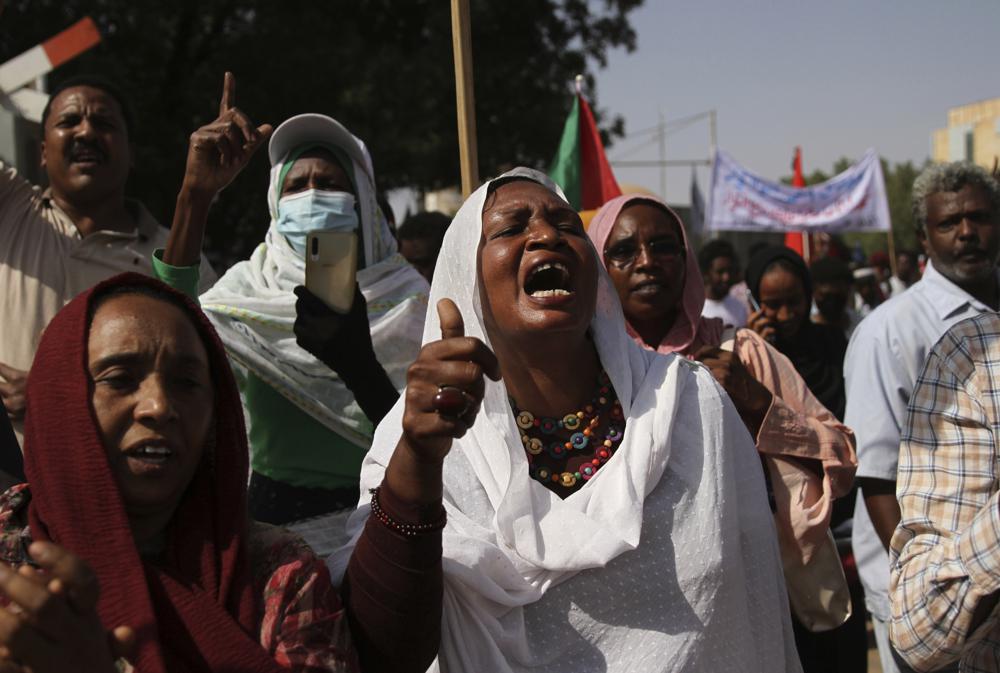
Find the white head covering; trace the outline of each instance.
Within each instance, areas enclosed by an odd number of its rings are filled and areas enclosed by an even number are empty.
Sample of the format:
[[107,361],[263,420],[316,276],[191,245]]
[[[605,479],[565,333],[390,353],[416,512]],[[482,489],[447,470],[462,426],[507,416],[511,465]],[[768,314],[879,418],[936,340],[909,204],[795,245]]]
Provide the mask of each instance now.
[[[597,670],[567,660],[525,623],[549,619],[566,622],[567,604],[545,600],[548,593],[605,575],[611,580],[621,557],[637,558],[646,526],[646,501],[668,471],[674,484],[694,467],[705,467],[691,478],[704,480],[701,486],[676,495],[692,497],[695,514],[672,524],[676,535],[700,536],[705,546],[695,551],[647,546],[644,551],[662,570],[676,565],[677,575],[700,574],[704,558],[717,552],[722,573],[688,585],[674,605],[662,605],[663,615],[697,612],[710,622],[714,611],[731,610],[746,634],[714,645],[721,648],[736,646],[738,655],[749,661],[742,670],[783,671],[787,650],[795,655],[773,526],[754,445],[734,409],[702,365],[640,349],[628,335],[615,290],[599,263],[597,307],[589,328],[602,364],[616,390],[628,423],[616,454],[580,490],[563,499],[531,478],[504,384],[487,380],[481,410],[465,437],[455,440],[444,464],[444,503],[449,521],[443,533],[444,609],[441,650],[433,671],[489,672]],[[489,344],[480,307],[477,266],[487,185],[481,186],[463,205],[447,232],[431,288],[432,307],[445,296],[453,300],[464,317],[466,333]],[[646,642],[653,651],[627,651],[625,636],[608,640],[600,625],[584,616],[566,645],[581,650],[580,639],[597,652],[607,673],[657,670],[705,670],[703,651],[662,632]],[[403,397],[378,427],[362,470],[362,493],[378,485],[400,436]],[[754,502],[722,501],[717,491],[730,485],[738,471],[752,493]],[[729,591],[756,593],[745,605],[716,605],[717,596],[725,594],[714,577],[731,577]],[[356,541],[369,513],[367,495],[347,526]],[[542,173],[521,167],[500,177],[523,176],[563,195]],[[749,590],[741,551],[758,555],[752,563],[764,571]],[[350,545],[329,559],[333,577],[342,577],[351,549]],[[424,343],[441,339],[436,311],[430,310],[424,329]],[[739,643],[756,638],[765,654],[739,652]],[[763,607],[755,628],[744,607],[749,601]],[[600,585],[605,604],[615,603],[616,587]],[[630,605],[620,604],[614,617],[629,625]],[[707,626],[690,641],[713,637]],[[644,634],[637,615],[631,636]],[[723,473],[711,461],[727,460]]]
[[[357,272],[357,281],[366,300],[373,344],[377,357],[398,390],[404,388],[406,370],[420,350],[419,334],[426,314],[428,286],[425,279],[397,253],[395,241],[377,205],[372,164],[366,146],[334,120],[320,115],[301,115],[284,122],[272,137],[272,144],[290,136],[287,129],[314,131],[283,150],[280,160],[273,160],[267,199],[272,220],[264,241],[248,259],[233,266],[200,300],[231,357],[327,427],[359,446],[368,447],[373,428],[350,392],[337,375],[297,345],[293,329],[296,316],[294,287],[304,284],[305,261],[276,229],[281,170],[292,153],[304,144],[336,145],[351,159],[364,251],[364,268]],[[343,133],[330,135],[329,128],[339,128]],[[316,121],[324,122],[316,132]]]

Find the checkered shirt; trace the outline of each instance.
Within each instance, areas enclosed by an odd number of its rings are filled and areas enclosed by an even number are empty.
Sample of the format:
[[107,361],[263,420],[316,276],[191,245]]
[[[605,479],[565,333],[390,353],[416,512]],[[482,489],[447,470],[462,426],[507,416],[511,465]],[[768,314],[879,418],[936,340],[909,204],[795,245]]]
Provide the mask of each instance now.
[[1000,672],[1000,619],[995,592],[1000,591],[1000,451],[996,439],[1000,430],[1000,314],[985,313],[953,325],[931,350],[910,400],[906,426],[901,439],[897,487],[902,519],[892,538],[890,558],[890,639],[897,650],[917,671],[930,671],[959,660],[961,672]]

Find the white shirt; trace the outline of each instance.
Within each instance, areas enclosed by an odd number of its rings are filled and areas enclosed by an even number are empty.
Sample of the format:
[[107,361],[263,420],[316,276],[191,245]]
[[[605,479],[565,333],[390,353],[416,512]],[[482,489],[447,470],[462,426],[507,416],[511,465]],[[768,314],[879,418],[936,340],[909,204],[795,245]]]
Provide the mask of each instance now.
[[708,318],[718,318],[722,319],[725,325],[737,328],[744,327],[747,322],[748,315],[746,307],[738,298],[732,295],[727,295],[723,300],[719,301],[710,299],[706,297],[702,312],[702,316]]
[[[966,318],[992,310],[940,274],[929,262],[923,278],[905,292],[880,305],[860,323],[849,344],[844,366],[847,399],[844,422],[856,432],[858,467],[857,476],[896,481],[900,436],[905,421],[907,405],[928,352],[949,327]],[[888,555],[871,521],[860,491],[855,509],[852,544],[869,611],[883,621],[889,619],[888,584]]]
[[[78,294],[104,280],[124,272],[135,272],[153,276],[151,256],[155,249],[165,247],[168,233],[140,203],[129,200],[125,202],[138,224],[133,232],[99,231],[82,237],[71,218],[50,198],[38,188],[31,185],[11,167],[0,161],[0,362],[22,370],[29,370],[43,329],[61,308]],[[201,257],[200,276],[203,290],[215,282],[216,276],[207,261]],[[21,440],[21,425],[18,421],[14,428]]]

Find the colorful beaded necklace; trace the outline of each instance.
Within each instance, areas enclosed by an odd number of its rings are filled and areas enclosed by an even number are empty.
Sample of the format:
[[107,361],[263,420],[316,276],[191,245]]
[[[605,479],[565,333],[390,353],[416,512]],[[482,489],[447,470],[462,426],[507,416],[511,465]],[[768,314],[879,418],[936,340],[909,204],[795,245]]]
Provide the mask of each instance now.
[[[544,483],[553,483],[568,489],[575,488],[579,482],[590,480],[613,455],[622,439],[625,425],[621,405],[606,373],[602,370],[599,375],[597,389],[593,398],[582,410],[565,415],[561,418],[537,417],[529,411],[519,409],[512,398],[510,402],[528,459],[530,476]],[[581,452],[591,446],[591,438],[600,424],[603,415],[607,418],[605,437],[601,444],[594,447],[592,459],[584,460],[574,471],[556,471],[540,463],[539,457],[544,455],[553,460],[564,459],[573,452]]]

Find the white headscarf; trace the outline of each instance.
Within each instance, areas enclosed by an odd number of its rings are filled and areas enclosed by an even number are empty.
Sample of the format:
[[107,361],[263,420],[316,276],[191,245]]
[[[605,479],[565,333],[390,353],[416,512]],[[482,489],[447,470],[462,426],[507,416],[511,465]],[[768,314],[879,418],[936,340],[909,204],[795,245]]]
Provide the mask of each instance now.
[[[272,165],[268,195],[271,223],[264,240],[248,260],[235,264],[200,300],[232,358],[331,430],[364,448],[371,442],[372,426],[349,390],[335,373],[297,345],[293,329],[296,316],[294,286],[304,285],[305,261],[275,228],[281,173],[288,156]],[[351,160],[363,242],[365,267],[357,272],[357,281],[366,300],[373,345],[377,357],[398,390],[404,388],[406,371],[420,349],[419,334],[426,314],[428,286],[425,279],[397,253],[395,239],[376,204],[372,162],[363,141],[353,137],[366,161]],[[343,151],[349,156],[356,156],[358,147]]]
[[[674,356],[665,356],[639,348],[628,335],[615,290],[599,263],[599,275],[597,305],[590,329],[602,364],[616,390],[627,420],[623,441],[612,459],[581,489],[564,500],[531,478],[504,384],[487,380],[481,411],[465,437],[455,440],[444,464],[444,503],[449,521],[443,533],[444,613],[440,657],[432,669],[449,672],[489,672],[595,670],[562,657],[527,624],[556,620],[566,623],[567,604],[546,599],[547,593],[619,576],[611,569],[640,555],[672,574],[669,583],[692,575],[673,604],[661,606],[664,615],[695,612],[706,623],[687,639],[660,632],[634,649],[625,641],[633,636],[645,638],[640,615],[630,622],[630,605],[616,605],[614,627],[633,625],[622,638],[606,638],[607,622],[583,614],[571,627],[577,651],[581,641],[596,651],[606,673],[673,670],[712,671],[708,640],[721,637],[720,620],[734,621],[745,632],[714,644],[715,648],[733,648],[745,671],[797,671],[783,580],[761,469],[752,442],[734,408],[702,366]],[[488,342],[479,297],[477,263],[488,184],[479,188],[461,207],[445,238],[431,289],[432,306],[445,297],[452,299],[464,317],[466,334]],[[362,469],[362,493],[378,485],[400,436],[403,397],[378,427]],[[673,530],[666,545],[642,547],[647,515],[660,516],[645,506],[663,478],[690,515],[672,522]],[[369,513],[366,495],[347,526],[356,541]],[[563,196],[543,173],[521,168],[504,175],[528,177]],[[351,546],[338,551],[329,561],[334,578],[342,577]],[[440,339],[440,325],[433,309],[425,322],[424,343]],[[615,586],[598,584],[604,604],[615,605]],[[710,576],[700,575],[706,558],[717,559]],[[698,550],[678,549],[686,537],[698,540]],[[736,605],[717,598],[736,594]],[[751,620],[747,604],[759,608]],[[657,508],[671,500],[659,497]]]

